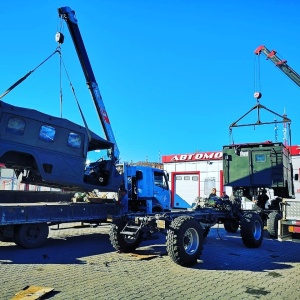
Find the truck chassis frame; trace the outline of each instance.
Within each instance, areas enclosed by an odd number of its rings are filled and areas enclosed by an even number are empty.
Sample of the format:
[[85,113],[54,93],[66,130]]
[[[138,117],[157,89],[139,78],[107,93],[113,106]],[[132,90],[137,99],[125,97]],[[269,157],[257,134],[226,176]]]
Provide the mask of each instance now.
[[155,214],[146,214],[138,213],[115,216],[109,216],[108,221],[113,223],[110,230],[110,240],[114,248],[119,251],[124,253],[134,251],[139,245],[144,235],[148,236],[154,233],[159,232],[166,234],[166,243],[168,255],[177,264],[184,266],[190,266],[195,264],[202,254],[204,239],[209,232],[210,228],[216,224],[224,224],[224,227],[227,232],[236,232],[240,226],[241,235],[244,245],[250,248],[256,248],[261,245],[263,238],[263,221],[257,211],[244,211],[237,207],[236,203],[229,201],[224,201],[224,205],[217,207],[199,207],[190,211],[177,211]]

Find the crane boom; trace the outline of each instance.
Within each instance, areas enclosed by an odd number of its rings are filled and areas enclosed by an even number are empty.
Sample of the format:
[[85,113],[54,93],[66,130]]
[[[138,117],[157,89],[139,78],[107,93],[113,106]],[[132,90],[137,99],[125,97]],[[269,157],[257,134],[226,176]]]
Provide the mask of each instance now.
[[300,87],[300,75],[296,72],[289,66],[288,65],[286,60],[282,60],[276,55],[276,51],[274,50],[271,51],[266,48],[266,47],[262,45],[258,47],[254,52],[256,55],[260,55],[262,53],[266,55],[268,60],[270,60],[284,73],[293,81]]
[[67,25],[75,47],[83,72],[89,89],[97,111],[99,117],[107,140],[114,144],[114,155],[117,162],[119,159],[119,150],[116,141],[103,100],[94,75],[82,37],[78,26],[78,22],[75,16],[75,12],[69,7],[62,7],[58,9],[59,17],[66,21]]

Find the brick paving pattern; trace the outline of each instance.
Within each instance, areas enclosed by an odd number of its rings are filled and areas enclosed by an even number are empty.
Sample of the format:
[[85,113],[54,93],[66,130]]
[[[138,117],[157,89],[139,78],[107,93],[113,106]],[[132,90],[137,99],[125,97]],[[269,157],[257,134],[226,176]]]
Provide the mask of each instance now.
[[242,243],[239,231],[234,234],[226,232],[221,225],[213,227],[205,241],[203,253],[198,264],[190,268],[181,267],[173,263],[166,254],[165,236],[159,234],[157,239],[142,242],[139,253],[146,254],[155,254],[155,258],[142,260],[130,255],[116,253],[109,241],[108,233],[109,225],[79,228],[80,223],[61,225],[59,231],[55,225],[51,227],[49,237],[45,245],[37,249],[22,249],[12,243],[6,243],[0,242],[0,276],[1,288],[0,299],[7,300],[12,298],[19,291],[27,286],[34,285],[52,287],[54,291],[44,296],[43,299],[63,300],[72,299],[122,300],[159,299],[181,300],[186,299],[205,299],[209,300],[222,299],[249,299],[296,300],[300,299],[300,287],[299,283],[300,269],[300,244],[289,242],[280,242],[270,239],[266,233],[262,246],[257,249],[246,248]]

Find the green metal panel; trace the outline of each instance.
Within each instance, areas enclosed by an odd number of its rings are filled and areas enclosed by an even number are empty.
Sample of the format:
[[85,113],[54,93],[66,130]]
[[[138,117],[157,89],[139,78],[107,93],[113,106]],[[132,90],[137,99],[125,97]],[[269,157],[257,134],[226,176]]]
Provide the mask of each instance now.
[[289,176],[289,156],[284,145],[280,143],[263,143],[261,144],[249,144],[225,146],[223,148],[223,160],[224,184],[229,186],[236,187],[284,187],[286,182],[285,177]]
[[248,152],[242,152],[242,155],[238,156],[234,148],[223,148],[223,157],[225,158],[223,161],[224,183],[225,185],[236,186],[246,186],[250,185],[250,180],[249,173],[250,175],[249,165],[249,161]]

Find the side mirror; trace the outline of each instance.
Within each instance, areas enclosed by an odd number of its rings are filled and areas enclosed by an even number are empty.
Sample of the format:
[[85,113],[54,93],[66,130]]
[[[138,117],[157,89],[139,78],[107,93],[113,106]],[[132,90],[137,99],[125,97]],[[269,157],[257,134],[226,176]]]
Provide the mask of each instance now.
[[137,171],[136,172],[136,179],[138,180],[142,180],[143,178],[143,172],[139,170]]

